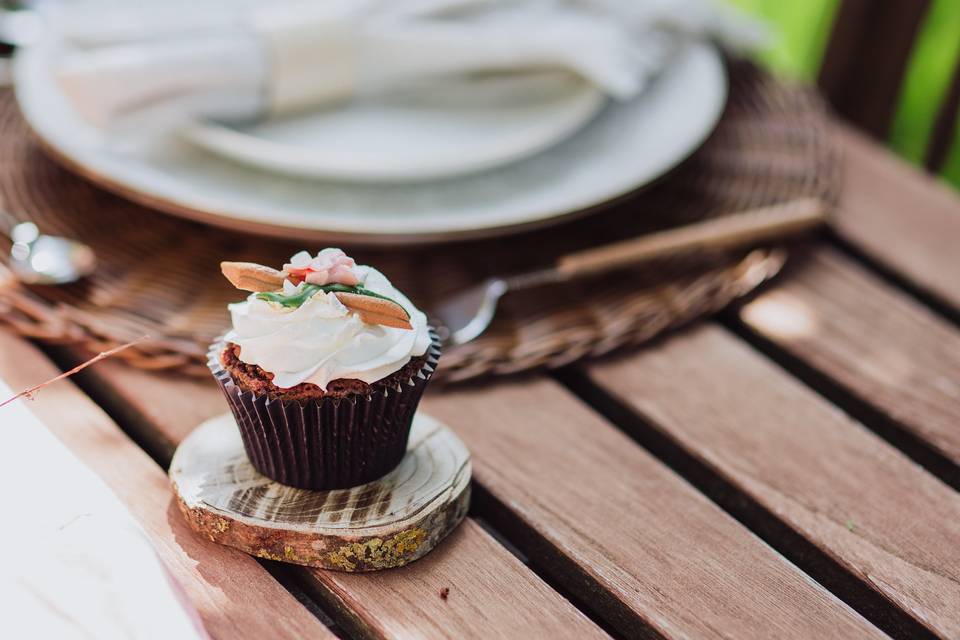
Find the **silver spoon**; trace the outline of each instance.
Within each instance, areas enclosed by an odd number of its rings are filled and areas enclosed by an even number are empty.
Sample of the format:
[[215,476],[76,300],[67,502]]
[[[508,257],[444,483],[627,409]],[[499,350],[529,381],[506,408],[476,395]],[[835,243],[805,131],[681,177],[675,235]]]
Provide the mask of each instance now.
[[76,281],[92,273],[96,266],[96,258],[92,249],[84,243],[63,237],[41,234],[33,222],[24,222],[16,225],[8,232],[13,244],[10,251],[9,268],[18,280],[26,284],[37,285],[61,285]]

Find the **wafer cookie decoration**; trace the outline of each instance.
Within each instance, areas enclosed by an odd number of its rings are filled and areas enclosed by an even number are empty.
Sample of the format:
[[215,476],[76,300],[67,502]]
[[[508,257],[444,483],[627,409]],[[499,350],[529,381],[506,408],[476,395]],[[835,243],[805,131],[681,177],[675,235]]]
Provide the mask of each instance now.
[[221,269],[225,277],[238,289],[256,293],[258,298],[289,308],[298,308],[318,292],[332,293],[348,309],[366,323],[411,330],[410,316],[406,309],[392,299],[364,288],[355,269],[355,262],[338,249],[324,249],[315,258],[306,252],[297,253],[281,270],[250,262],[221,262]]

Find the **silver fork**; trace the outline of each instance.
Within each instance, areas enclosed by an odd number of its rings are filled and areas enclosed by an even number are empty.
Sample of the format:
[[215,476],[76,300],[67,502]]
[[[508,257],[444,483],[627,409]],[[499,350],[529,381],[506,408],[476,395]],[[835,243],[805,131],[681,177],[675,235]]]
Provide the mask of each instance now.
[[550,267],[516,275],[491,278],[448,299],[433,310],[432,317],[444,345],[461,345],[477,338],[489,327],[495,315],[499,301],[507,293],[609,272],[655,259],[698,251],[740,248],[806,231],[823,224],[826,219],[825,205],[818,199],[804,198],[777,205],[745,211],[562,256]]

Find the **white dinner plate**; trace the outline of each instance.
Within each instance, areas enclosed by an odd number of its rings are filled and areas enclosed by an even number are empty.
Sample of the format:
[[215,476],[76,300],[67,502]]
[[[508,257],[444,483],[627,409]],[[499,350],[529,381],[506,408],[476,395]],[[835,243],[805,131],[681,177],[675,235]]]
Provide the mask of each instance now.
[[638,98],[626,103],[611,103],[575,134],[531,157],[469,175],[426,183],[361,184],[284,176],[230,162],[175,137],[149,141],[113,138],[83,121],[54,82],[53,70],[62,46],[52,37],[20,52],[15,61],[16,96],[26,120],[50,153],[80,174],[131,199],[166,212],[231,228],[310,241],[382,245],[436,242],[497,235],[563,220],[625,195],[655,180],[684,159],[704,141],[721,115],[727,96],[727,79],[721,56],[714,46],[698,42],[679,54]]
[[475,172],[531,156],[574,133],[595,115],[604,105],[605,95],[590,83],[568,73],[491,76],[481,80],[448,82],[373,99],[360,100],[311,113],[245,125],[210,123],[196,125],[185,132],[187,139],[212,152],[253,167],[295,176],[358,182],[390,182],[435,180]]

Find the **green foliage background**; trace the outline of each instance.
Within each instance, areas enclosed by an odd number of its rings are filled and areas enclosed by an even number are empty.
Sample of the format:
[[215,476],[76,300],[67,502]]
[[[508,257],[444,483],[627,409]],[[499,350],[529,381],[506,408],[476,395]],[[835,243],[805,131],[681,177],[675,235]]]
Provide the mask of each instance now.
[[[960,60],[960,0],[934,0],[925,17],[909,61],[888,142],[893,149],[911,162],[921,163],[929,144],[930,134],[937,111],[948,90],[951,76]],[[805,81],[815,80],[840,0],[727,0],[733,5],[766,21],[771,27],[775,36],[771,47],[758,55],[762,62],[778,73]],[[960,188],[960,123],[958,123],[942,177]]]

